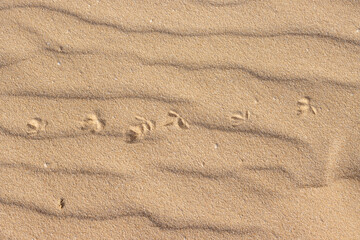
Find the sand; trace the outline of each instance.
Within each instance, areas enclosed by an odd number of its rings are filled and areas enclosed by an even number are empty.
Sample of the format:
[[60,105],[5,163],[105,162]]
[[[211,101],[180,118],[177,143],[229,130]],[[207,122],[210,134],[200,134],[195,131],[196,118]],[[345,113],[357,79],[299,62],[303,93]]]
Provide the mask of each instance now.
[[360,2],[355,0],[268,0],[53,0],[2,0],[0,7],[0,239],[62,239],[328,239],[360,239]]

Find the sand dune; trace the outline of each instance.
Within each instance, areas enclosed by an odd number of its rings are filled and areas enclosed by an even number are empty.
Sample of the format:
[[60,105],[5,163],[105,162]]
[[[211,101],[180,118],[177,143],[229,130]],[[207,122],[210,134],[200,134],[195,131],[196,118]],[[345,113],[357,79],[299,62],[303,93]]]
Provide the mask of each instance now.
[[0,150],[0,239],[276,239],[360,239],[360,199],[360,81],[360,3],[349,0],[324,1],[202,0],[161,0],[129,1],[91,0],[73,1],[16,0],[0,2]]

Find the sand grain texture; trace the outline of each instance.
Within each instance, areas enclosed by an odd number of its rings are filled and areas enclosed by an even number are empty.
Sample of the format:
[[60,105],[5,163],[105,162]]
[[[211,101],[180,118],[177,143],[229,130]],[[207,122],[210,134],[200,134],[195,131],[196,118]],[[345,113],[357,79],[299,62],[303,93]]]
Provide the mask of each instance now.
[[0,239],[315,239],[360,239],[360,2],[353,0],[318,1],[242,0],[85,0],[74,1],[4,0],[0,5]]

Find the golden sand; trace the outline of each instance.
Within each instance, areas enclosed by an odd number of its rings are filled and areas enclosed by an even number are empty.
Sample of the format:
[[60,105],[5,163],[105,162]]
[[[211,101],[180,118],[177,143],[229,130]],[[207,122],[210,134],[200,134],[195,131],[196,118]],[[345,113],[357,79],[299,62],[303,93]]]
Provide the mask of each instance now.
[[265,239],[327,239],[360,239],[360,2],[354,0],[115,0],[2,0],[0,7],[0,239],[22,240],[107,239]]

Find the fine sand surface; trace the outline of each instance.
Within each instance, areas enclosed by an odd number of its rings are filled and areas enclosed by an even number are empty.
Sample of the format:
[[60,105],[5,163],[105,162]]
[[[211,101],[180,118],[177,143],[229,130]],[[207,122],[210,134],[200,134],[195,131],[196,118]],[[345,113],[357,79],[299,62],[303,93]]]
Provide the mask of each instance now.
[[44,0],[1,0],[0,8],[0,240],[133,239],[306,239],[360,239],[360,2],[355,0]]

